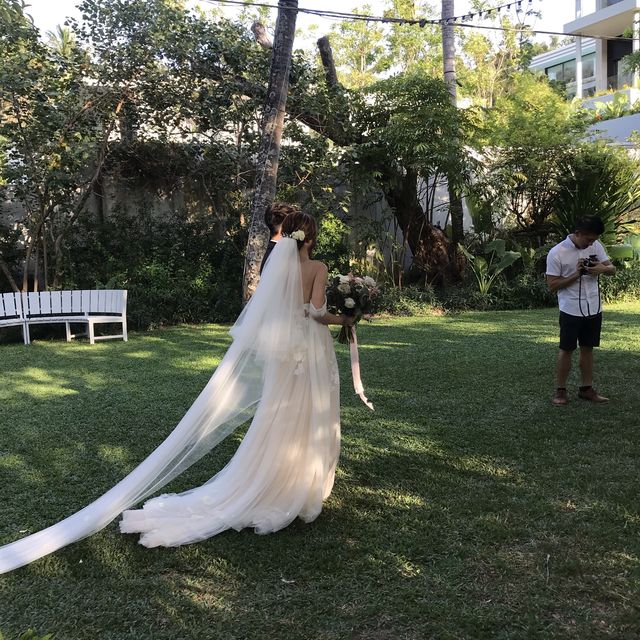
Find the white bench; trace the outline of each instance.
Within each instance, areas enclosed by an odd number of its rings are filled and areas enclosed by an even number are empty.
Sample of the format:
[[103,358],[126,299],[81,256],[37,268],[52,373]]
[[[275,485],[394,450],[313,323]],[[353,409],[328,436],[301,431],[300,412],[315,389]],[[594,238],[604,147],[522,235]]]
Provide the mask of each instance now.
[[[71,324],[83,324],[87,326],[86,333],[80,335],[87,335],[91,344],[98,340],[121,338],[127,342],[127,325],[126,312],[127,290],[72,290],[70,291],[50,291],[31,293],[9,293],[1,294],[0,309],[0,326],[22,326],[24,343],[30,344],[29,326],[33,324],[45,324],[64,323],[66,328],[66,337],[68,342],[78,334],[71,334]],[[121,324],[121,333],[113,335],[95,336],[95,324]]]
[[22,326],[24,343],[28,345],[28,330],[22,312],[22,293],[4,293],[0,295],[0,327],[18,326]]

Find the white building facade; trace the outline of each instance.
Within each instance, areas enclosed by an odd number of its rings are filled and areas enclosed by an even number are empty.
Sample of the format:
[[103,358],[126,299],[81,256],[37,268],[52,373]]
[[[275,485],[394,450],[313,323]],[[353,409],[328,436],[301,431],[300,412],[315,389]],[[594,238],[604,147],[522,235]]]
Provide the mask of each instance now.
[[544,72],[549,78],[566,82],[568,97],[586,98],[597,92],[627,88],[639,88],[638,74],[632,74],[624,69],[623,58],[633,52],[640,50],[640,0],[595,0],[595,4],[586,0],[575,0],[575,19],[564,25],[563,31],[568,35],[575,35],[575,43],[535,57],[529,68]]
[[607,109],[607,103],[622,103],[627,106],[626,113],[622,112],[611,115],[588,128],[591,138],[601,138],[622,146],[635,148],[637,144],[632,137],[634,133],[640,131],[640,114],[636,108],[630,109],[633,105],[640,105],[640,79],[637,73],[630,73],[625,67],[623,60],[626,56],[640,49],[640,0],[575,0],[575,19],[564,25],[563,32],[575,36],[574,43],[534,57],[529,69],[546,74],[550,80],[564,82],[568,98],[580,98],[584,107],[601,111]]

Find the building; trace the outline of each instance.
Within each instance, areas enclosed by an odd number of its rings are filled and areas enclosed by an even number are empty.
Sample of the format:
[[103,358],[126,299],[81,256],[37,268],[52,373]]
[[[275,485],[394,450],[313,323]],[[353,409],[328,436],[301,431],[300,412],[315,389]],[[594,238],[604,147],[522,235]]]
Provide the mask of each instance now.
[[[575,94],[579,97],[585,97],[582,75],[578,71],[581,65],[581,53],[583,46],[584,36],[599,36],[595,41],[595,62],[594,67],[596,92],[604,91],[608,89],[621,89],[626,86],[638,88],[638,73],[633,76],[625,70],[622,60],[625,56],[640,49],[640,0],[596,0],[595,10],[590,13],[583,13],[582,0],[576,0],[575,20],[564,25],[564,32],[570,35],[575,34],[576,87]],[[632,36],[632,40],[624,36],[628,31]]]
[[[568,98],[574,98],[578,92],[576,54],[576,47],[573,43],[534,57],[530,65],[531,70],[544,73],[552,80],[565,83]],[[581,65],[581,97],[587,97],[593,95],[596,91],[596,75],[595,71],[596,41],[592,38],[583,38],[581,45],[582,60]]]
[[[607,109],[606,104],[623,100],[629,107],[640,104],[640,77],[625,70],[623,58],[633,52],[640,50],[640,0],[579,0],[575,0],[575,19],[564,25],[563,30],[567,35],[575,35],[574,43],[534,57],[530,65],[530,69],[544,73],[551,79],[565,83],[568,98],[581,98],[585,107],[593,109]],[[629,138],[634,131],[640,131],[640,113],[630,113],[628,109],[628,114],[620,114],[592,127],[593,137],[603,137],[629,147]],[[587,12],[587,3],[591,10]]]
[[574,44],[567,45],[553,51],[542,54],[533,58],[530,68],[543,72],[551,79],[566,82],[568,97],[588,97],[597,92],[620,89],[627,87],[638,88],[638,77],[626,71],[622,59],[627,55],[640,49],[640,0],[595,0],[595,8],[589,13],[583,12],[583,0],[575,0],[576,6],[574,20],[564,25],[563,31],[568,35],[576,35]]

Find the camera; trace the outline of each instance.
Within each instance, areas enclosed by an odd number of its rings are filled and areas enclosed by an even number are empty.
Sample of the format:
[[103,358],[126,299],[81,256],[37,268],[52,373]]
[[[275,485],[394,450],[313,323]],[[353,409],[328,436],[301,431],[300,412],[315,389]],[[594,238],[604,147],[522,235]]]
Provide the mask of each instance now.
[[580,270],[580,275],[587,275],[588,273],[587,268],[595,266],[598,262],[597,255],[592,253],[588,258],[582,258],[582,267]]

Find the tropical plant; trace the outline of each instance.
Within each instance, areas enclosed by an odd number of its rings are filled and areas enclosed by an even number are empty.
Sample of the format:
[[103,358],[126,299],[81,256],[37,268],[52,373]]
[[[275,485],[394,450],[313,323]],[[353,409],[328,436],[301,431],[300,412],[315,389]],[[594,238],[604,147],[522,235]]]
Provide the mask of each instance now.
[[623,243],[613,244],[607,247],[607,252],[610,258],[613,260],[621,261],[622,262],[633,259],[634,255],[634,250],[632,245]]
[[521,258],[521,254],[518,252],[506,250],[506,242],[502,239],[496,239],[485,245],[483,249],[483,255],[473,255],[463,246],[459,245],[462,251],[469,261],[470,267],[477,281],[479,292],[484,295],[489,293],[496,279],[502,272]]
[[595,102],[594,105],[597,120],[607,120],[621,117],[630,113],[631,109],[627,95],[623,93],[616,93],[613,99],[605,102]]
[[552,227],[558,236],[564,236],[573,232],[578,218],[586,216],[599,216],[603,221],[606,228],[602,238],[605,243],[612,244],[625,233],[633,222],[632,218],[640,207],[640,171],[635,161],[629,158],[625,152],[611,147],[603,143],[586,143],[577,148],[574,154],[567,157],[561,165],[557,191],[553,203],[554,212],[551,221]]
[[483,193],[472,188],[465,195],[465,200],[468,212],[471,218],[474,233],[481,234],[486,237],[494,233],[496,226],[494,220],[494,204],[492,200]]

